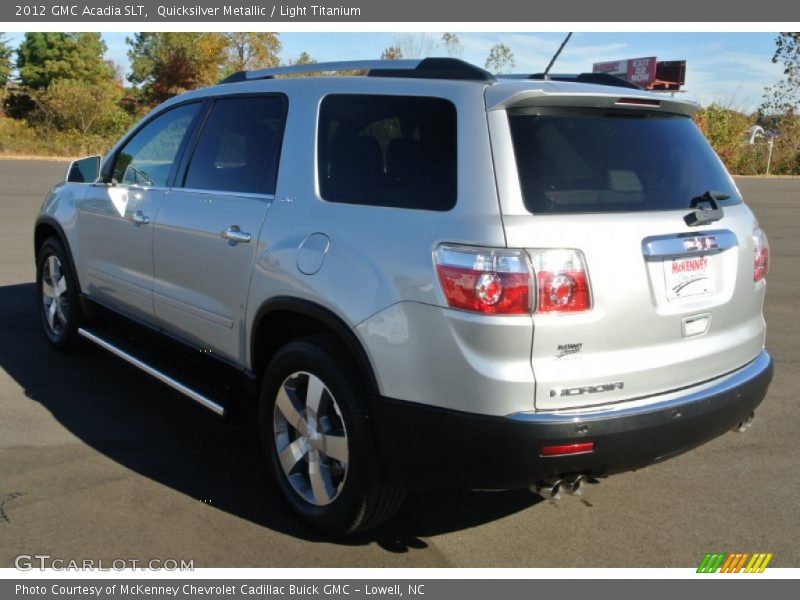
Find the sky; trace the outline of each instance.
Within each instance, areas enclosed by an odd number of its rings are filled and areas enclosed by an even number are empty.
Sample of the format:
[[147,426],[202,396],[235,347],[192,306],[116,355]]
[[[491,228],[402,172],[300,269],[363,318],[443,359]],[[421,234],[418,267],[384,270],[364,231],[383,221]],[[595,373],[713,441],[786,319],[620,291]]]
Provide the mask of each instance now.
[[[764,89],[782,78],[782,68],[770,62],[774,53],[776,33],[589,33],[579,32],[574,34],[552,71],[568,73],[591,71],[593,63],[629,58],[657,56],[659,60],[687,60],[687,78],[684,97],[707,105],[715,101],[743,111],[753,110],[760,104]],[[284,62],[306,51],[318,61],[374,59],[402,33],[300,33],[286,32],[279,35],[283,46],[280,59]],[[542,72],[564,37],[565,33],[487,33],[458,33],[465,60],[483,66],[491,45],[501,42],[510,47],[516,58],[516,73]],[[126,38],[130,33],[103,33],[108,48],[107,57],[128,70]],[[23,34],[8,34],[13,43],[18,43]],[[431,33],[435,40],[441,34]]]

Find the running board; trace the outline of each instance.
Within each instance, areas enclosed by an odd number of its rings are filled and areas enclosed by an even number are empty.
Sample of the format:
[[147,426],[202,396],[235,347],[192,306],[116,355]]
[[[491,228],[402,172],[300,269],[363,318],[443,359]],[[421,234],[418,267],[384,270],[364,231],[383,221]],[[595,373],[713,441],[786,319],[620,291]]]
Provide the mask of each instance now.
[[92,332],[83,328],[78,328],[78,334],[102,348],[122,359],[191,399],[220,416],[226,416],[226,408],[221,404],[181,382],[157,368],[132,355],[132,354]]

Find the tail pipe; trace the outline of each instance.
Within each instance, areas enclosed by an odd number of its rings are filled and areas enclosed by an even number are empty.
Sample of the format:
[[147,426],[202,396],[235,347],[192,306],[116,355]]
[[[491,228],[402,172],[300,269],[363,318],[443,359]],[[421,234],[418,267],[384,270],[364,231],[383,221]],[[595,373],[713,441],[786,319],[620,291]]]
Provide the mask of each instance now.
[[748,430],[752,425],[754,418],[754,411],[743,421],[738,424],[734,429],[736,432],[742,433]]
[[581,474],[576,477],[570,482],[566,491],[570,494],[578,497],[582,496],[585,492],[587,481],[588,479],[586,475]]
[[532,489],[538,494],[547,499],[557,500],[561,497],[565,487],[567,485],[565,481],[561,479],[550,479],[537,483]]
[[582,473],[572,478],[562,479],[548,479],[541,482],[532,487],[532,490],[546,499],[558,500],[565,493],[571,495],[580,497],[584,494],[588,477]]

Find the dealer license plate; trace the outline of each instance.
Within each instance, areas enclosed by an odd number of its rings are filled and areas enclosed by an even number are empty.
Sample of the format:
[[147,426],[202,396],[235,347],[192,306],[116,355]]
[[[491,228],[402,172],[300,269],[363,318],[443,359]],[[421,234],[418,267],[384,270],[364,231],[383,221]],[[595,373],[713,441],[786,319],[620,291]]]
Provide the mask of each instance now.
[[664,269],[667,299],[672,300],[692,296],[711,294],[715,292],[713,264],[709,256],[696,256],[690,258],[668,259],[664,261]]

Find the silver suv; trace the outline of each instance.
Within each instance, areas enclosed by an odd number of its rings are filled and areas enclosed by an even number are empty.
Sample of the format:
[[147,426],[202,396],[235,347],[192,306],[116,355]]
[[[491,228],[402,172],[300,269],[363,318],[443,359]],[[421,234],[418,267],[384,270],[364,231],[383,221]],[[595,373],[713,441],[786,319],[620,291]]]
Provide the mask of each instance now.
[[[239,398],[256,397],[263,448],[278,486],[292,508],[315,527],[340,535],[372,527],[391,517],[408,491],[453,488],[503,489],[532,486],[543,494],[580,493],[587,478],[638,468],[661,461],[749,423],[773,376],[762,311],[769,252],[767,240],[730,176],[691,120],[694,104],[641,90],[607,75],[497,77],[454,58],[307,65],[235,74],[220,85],[179,95],[154,109],[104,156],[76,160],[45,200],[34,231],[41,322],[52,345],[66,349],[88,339],[223,416]],[[303,77],[297,75],[355,69],[365,76]]]

